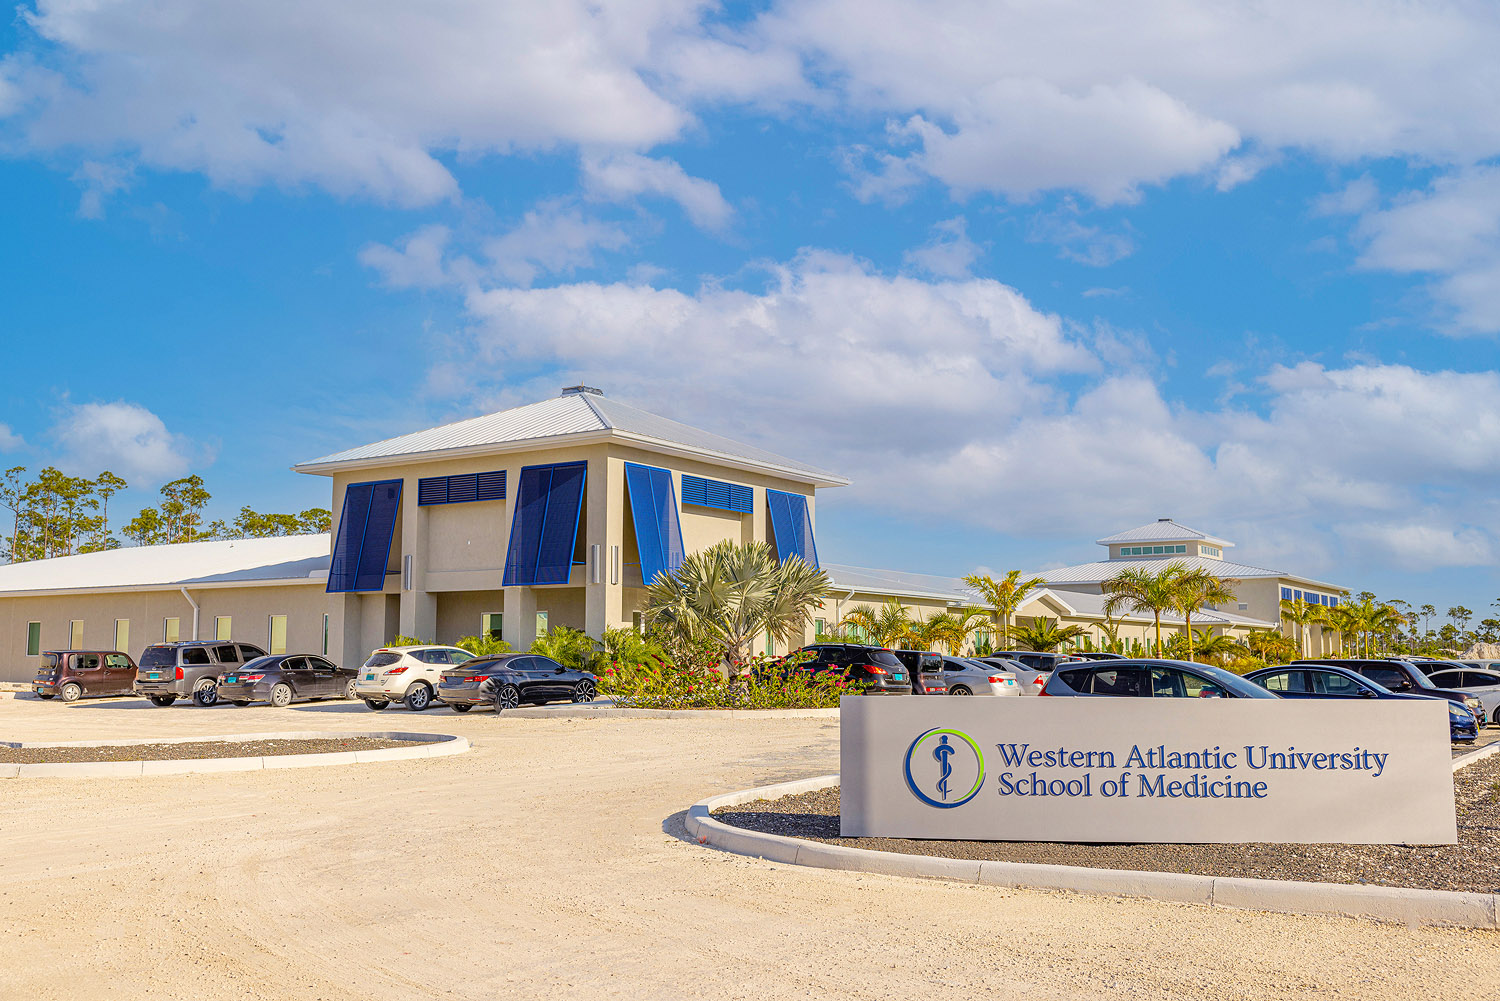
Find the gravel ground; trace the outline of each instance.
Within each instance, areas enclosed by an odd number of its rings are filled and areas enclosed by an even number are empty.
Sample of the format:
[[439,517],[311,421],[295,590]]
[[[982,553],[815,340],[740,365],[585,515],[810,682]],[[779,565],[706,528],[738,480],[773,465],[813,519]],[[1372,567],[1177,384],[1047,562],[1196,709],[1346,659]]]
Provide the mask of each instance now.
[[1057,864],[1116,869],[1175,872],[1215,876],[1283,879],[1500,893],[1500,759],[1500,754],[1466,767],[1454,776],[1459,845],[1436,847],[1251,844],[1207,845],[1088,844],[1040,842],[982,842],[839,837],[839,791],[838,787],[715,811],[716,820],[743,828],[864,849],[941,857]]
[[208,741],[184,743],[119,745],[88,747],[9,747],[0,745],[0,763],[69,763],[152,760],[176,760],[329,753],[405,747],[432,741],[412,741],[352,736],[345,738],[302,739],[270,739],[246,741]]

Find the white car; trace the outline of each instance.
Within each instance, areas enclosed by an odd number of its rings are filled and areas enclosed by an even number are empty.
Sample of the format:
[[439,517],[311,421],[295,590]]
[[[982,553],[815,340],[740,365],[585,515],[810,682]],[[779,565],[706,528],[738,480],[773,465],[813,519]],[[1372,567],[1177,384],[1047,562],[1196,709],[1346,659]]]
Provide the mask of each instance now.
[[1462,691],[1478,698],[1483,708],[1484,719],[1495,725],[1500,725],[1500,670],[1472,668],[1459,669],[1455,668],[1435,671],[1427,677],[1437,687]]
[[475,655],[457,647],[430,645],[417,646],[388,647],[375,650],[358,672],[354,686],[354,696],[363,700],[371,710],[381,710],[394,702],[402,702],[412,711],[422,711],[431,705],[443,671],[473,659]]
[[975,695],[1020,696],[1020,687],[1014,674],[977,660],[947,656],[943,656],[941,670],[930,668],[922,672],[920,679],[923,694],[967,696]]

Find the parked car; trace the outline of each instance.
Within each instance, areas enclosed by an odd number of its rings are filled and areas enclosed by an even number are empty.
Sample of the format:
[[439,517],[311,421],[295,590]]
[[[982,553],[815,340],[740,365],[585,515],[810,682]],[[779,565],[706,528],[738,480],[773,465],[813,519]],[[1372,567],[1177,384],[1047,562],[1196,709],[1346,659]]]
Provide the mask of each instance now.
[[393,702],[403,702],[410,711],[425,710],[432,702],[444,671],[475,659],[475,655],[456,647],[432,645],[381,648],[374,651],[359,671],[355,687],[355,697],[363,699],[370,710],[382,710]]
[[229,669],[218,679],[217,692],[219,698],[241,707],[265,700],[275,707],[285,707],[294,701],[333,698],[354,698],[356,670],[338,666],[318,655],[302,654],[263,655],[238,667]]
[[196,704],[209,707],[217,702],[217,678],[244,663],[267,655],[259,647],[249,644],[220,641],[192,640],[155,644],[146,648],[137,669],[135,691],[160,707],[171,706],[178,698],[191,696]]
[[804,647],[801,651],[812,655],[812,659],[801,665],[799,669],[813,673],[832,672],[847,673],[848,677],[862,686],[866,694],[904,695],[913,693],[913,688],[906,667],[892,651],[883,648],[855,644],[819,643]]
[[996,651],[990,656],[1016,662],[1034,671],[1053,672],[1059,664],[1083,662],[1085,658],[1077,654],[1046,651]]
[[1039,695],[1050,675],[1050,671],[1036,670],[1021,663],[996,656],[972,658],[993,668],[992,669],[1010,673],[1016,678],[1021,695]]
[[1435,672],[1456,669],[1461,669],[1466,665],[1460,661],[1418,656],[1404,656],[1399,659],[1415,666],[1425,675],[1429,676]]
[[1071,656],[1077,659],[1092,661],[1111,660],[1121,660],[1126,659],[1125,655],[1116,653],[1097,651],[1073,651]]
[[1465,692],[1480,700],[1483,717],[1496,725],[1500,725],[1500,669],[1480,669],[1467,666],[1461,669],[1451,669],[1434,672],[1428,676],[1428,680],[1439,687]]
[[85,697],[132,695],[136,678],[136,665],[127,654],[117,651],[45,651],[41,655],[36,676],[33,681],[33,691],[40,699],[49,700],[57,696],[69,703]]
[[942,656],[935,665],[925,665],[920,680],[923,694],[964,696],[981,695],[1004,696],[1019,696],[1020,692],[1016,676],[1008,671],[1002,671],[981,660]]
[[895,650],[891,651],[902,664],[911,682],[911,687],[914,694],[922,694],[921,675],[926,671],[939,670],[944,656],[934,651]]
[[515,708],[523,703],[538,704],[555,701],[589,702],[597,697],[597,677],[589,672],[566,667],[547,657],[520,652],[471,659],[461,667],[451,667],[442,672],[437,692],[438,700],[459,712],[465,712],[477,705],[491,705],[498,711]]
[[1435,685],[1415,663],[1406,660],[1346,659],[1330,659],[1298,661],[1297,665],[1329,665],[1347,668],[1397,693],[1410,692],[1417,694],[1441,696],[1466,708],[1474,715],[1477,723],[1483,723],[1484,710],[1480,700],[1472,694]]
[[1041,694],[1045,696],[1124,697],[1273,698],[1277,696],[1258,685],[1230,672],[1209,665],[1169,660],[1121,660],[1068,664],[1053,672]]
[[[1346,699],[1435,700],[1440,697],[1404,692],[1394,692],[1380,684],[1351,670],[1330,665],[1318,666],[1288,666],[1266,667],[1243,676],[1285,699]],[[1477,738],[1477,725],[1471,713],[1462,706],[1449,702],[1450,740],[1454,742],[1471,742]]]

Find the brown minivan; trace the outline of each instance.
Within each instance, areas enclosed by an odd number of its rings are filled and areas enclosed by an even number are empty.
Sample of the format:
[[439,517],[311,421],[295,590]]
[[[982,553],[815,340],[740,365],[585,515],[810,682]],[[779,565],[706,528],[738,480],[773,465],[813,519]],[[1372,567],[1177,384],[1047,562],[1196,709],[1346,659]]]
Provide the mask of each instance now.
[[47,700],[59,695],[64,702],[73,702],[83,697],[133,695],[137,667],[128,654],[117,651],[47,651],[42,653],[38,671],[33,683],[33,690],[38,697]]

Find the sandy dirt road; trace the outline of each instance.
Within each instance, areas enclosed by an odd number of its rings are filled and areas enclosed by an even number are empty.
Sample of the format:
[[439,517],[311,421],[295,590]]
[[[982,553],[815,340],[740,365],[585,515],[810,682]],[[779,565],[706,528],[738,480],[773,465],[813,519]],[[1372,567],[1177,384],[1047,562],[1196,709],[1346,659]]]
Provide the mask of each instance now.
[[706,794],[837,770],[837,725],[830,720],[585,720],[496,718],[486,714],[367,712],[355,703],[272,708],[153,709],[132,700],[63,705],[0,699],[0,739],[24,740],[183,736],[295,729],[406,729],[465,734],[476,744],[470,754],[424,761],[151,779],[0,780],[0,999],[360,999],[561,997],[860,998],[1445,998],[1462,996],[1500,976],[1500,935],[1422,929],[922,881],[783,866],[713,851],[682,839],[681,810]]

